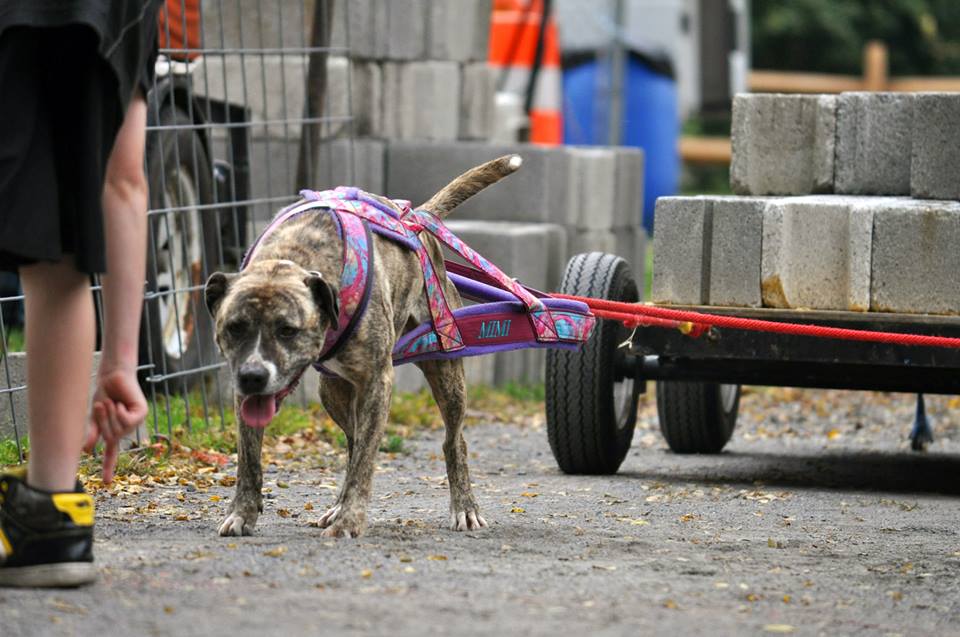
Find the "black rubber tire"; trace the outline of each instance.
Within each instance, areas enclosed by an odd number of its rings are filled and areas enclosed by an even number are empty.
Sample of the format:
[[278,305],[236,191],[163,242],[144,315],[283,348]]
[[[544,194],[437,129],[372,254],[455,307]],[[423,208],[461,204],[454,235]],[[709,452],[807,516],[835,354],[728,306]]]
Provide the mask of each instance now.
[[[548,350],[546,361],[546,420],[549,444],[561,470],[569,474],[613,474],[618,470],[630,447],[635,425],[640,384],[632,378],[622,378],[626,350],[617,348],[631,333],[618,322],[598,320],[591,336],[578,351]],[[635,303],[639,299],[637,287],[627,262],[616,255],[596,252],[576,255],[568,262],[561,286],[562,293]]]
[[[177,350],[170,354],[164,344],[170,340],[164,334],[162,303],[166,303],[169,312],[171,296],[162,294],[167,287],[157,274],[165,269],[172,275],[185,271],[187,280],[176,285],[202,286],[217,262],[219,228],[215,215],[202,211],[173,212],[166,220],[164,214],[151,214],[148,229],[147,270],[148,299],[145,305],[141,331],[140,355],[141,363],[151,363],[154,367],[144,372],[143,377],[182,372],[216,362],[217,358],[211,322],[203,302],[202,290],[198,289],[182,297],[175,307],[187,329],[180,331]],[[146,151],[151,210],[172,207],[209,204],[214,202],[213,167],[198,131],[188,128],[176,130],[153,131],[148,135]],[[199,230],[199,236],[193,245],[187,247],[182,240],[184,258],[191,264],[189,271],[180,263],[175,264],[158,240],[164,233],[178,237],[176,223],[191,223],[189,216],[193,219],[195,230]],[[178,393],[191,388],[204,377],[202,373],[185,375],[154,385],[159,391]],[[192,121],[179,107],[166,105],[161,109],[158,121],[161,126],[186,125]],[[176,183],[181,178],[186,179],[185,185]]]
[[[659,381],[656,386],[657,404],[660,429],[672,452],[683,454],[719,454],[732,435],[736,424],[740,395],[740,386],[705,382]],[[726,406],[723,397],[724,386],[728,392],[735,392],[731,397],[728,393]]]

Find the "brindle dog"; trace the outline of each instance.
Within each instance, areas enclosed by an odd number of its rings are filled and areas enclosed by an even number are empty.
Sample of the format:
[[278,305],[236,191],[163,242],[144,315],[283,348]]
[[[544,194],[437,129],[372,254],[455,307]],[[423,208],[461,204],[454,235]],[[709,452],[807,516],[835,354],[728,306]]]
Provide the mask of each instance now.
[[[251,263],[238,274],[213,273],[206,284],[206,304],[215,321],[216,342],[229,364],[235,380],[239,445],[236,493],[219,531],[222,536],[251,534],[262,508],[261,446],[264,426],[274,412],[278,393],[283,395],[318,357],[328,329],[338,321],[338,288],[342,267],[342,243],[329,214],[302,214],[284,223],[265,239]],[[399,337],[430,318],[421,266],[415,253],[374,233],[372,287],[367,308],[351,338],[325,366],[339,377],[321,379],[321,403],[345,434],[349,452],[346,473],[337,502],[319,520],[325,536],[356,536],[363,532],[376,454],[386,425],[394,378],[392,350]],[[416,362],[425,375],[447,429],[443,447],[450,491],[450,529],[461,531],[487,527],[471,491],[466,446],[462,433],[465,406],[465,380],[462,359]],[[518,169],[521,158],[512,154],[483,164],[458,177],[420,207],[442,218],[469,197]],[[440,244],[425,231],[419,237],[429,251],[451,310],[462,306],[459,294],[446,275]]]

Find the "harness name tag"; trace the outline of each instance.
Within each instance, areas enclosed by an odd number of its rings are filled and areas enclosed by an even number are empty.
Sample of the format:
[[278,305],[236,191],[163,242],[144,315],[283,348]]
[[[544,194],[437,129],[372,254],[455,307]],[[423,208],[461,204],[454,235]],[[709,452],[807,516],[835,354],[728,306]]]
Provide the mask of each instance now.
[[481,322],[480,329],[479,339],[490,339],[494,338],[507,337],[510,331],[511,320],[493,320]]

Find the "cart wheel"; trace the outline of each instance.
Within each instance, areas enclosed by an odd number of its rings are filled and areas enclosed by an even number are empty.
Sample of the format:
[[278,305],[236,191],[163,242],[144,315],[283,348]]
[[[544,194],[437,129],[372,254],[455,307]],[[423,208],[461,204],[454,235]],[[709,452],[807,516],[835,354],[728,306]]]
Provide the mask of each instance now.
[[[626,350],[617,348],[631,333],[619,323],[612,321],[598,321],[589,339],[578,351],[548,350],[546,361],[546,419],[549,443],[561,470],[573,474],[611,474],[616,472],[630,447],[636,419],[638,396],[641,384],[629,376]],[[562,293],[635,303],[638,298],[637,287],[626,261],[614,255],[596,252],[574,256],[567,265],[561,286]]]
[[740,394],[740,385],[734,385],[703,382],[659,381],[656,390],[660,429],[671,450],[676,453],[692,453],[715,454],[720,452],[731,437],[736,423]]

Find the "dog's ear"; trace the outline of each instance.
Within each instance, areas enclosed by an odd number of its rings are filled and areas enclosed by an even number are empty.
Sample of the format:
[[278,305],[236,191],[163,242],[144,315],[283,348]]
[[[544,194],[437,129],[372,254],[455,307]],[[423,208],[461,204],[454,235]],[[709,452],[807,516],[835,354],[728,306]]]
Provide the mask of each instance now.
[[214,272],[207,281],[205,287],[205,302],[208,310],[211,316],[215,316],[220,303],[226,294],[229,286],[238,275],[236,274],[228,274],[221,272]]
[[325,280],[319,272],[312,271],[303,281],[311,291],[313,297],[319,309],[326,314],[329,320],[331,328],[335,328],[338,324],[339,318],[339,296],[338,291]]

